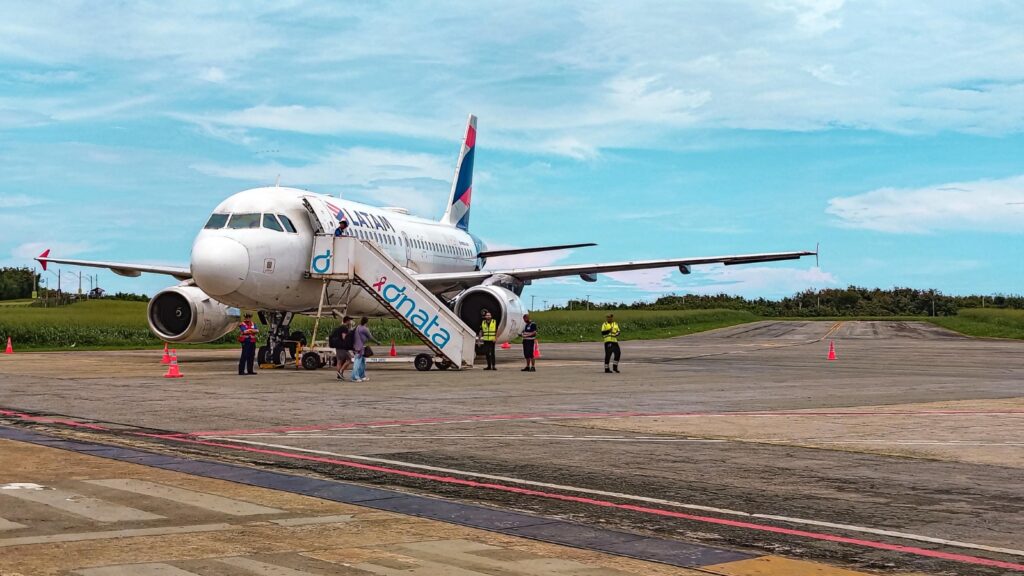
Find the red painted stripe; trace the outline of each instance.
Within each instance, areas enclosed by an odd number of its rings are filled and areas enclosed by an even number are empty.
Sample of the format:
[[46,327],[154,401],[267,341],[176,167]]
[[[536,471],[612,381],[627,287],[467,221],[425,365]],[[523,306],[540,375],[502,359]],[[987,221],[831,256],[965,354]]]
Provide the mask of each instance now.
[[34,416],[27,414],[0,409],[0,415],[15,417],[24,420],[42,423],[59,424],[75,427],[85,428],[97,430],[108,430],[108,428],[98,425],[85,423],[67,419],[57,419],[40,416]]
[[329,464],[431,481],[499,491],[637,512],[654,515],[800,537],[910,554],[962,563],[1002,568],[1024,572],[1024,565],[974,556],[828,534],[691,514],[636,505],[618,503],[590,498],[560,494],[504,485],[402,470],[350,461],[280,451],[161,435],[139,434],[141,435],[203,445]]
[[762,416],[768,417],[779,416],[865,416],[888,415],[911,416],[956,415],[1024,415],[1024,410],[976,410],[884,411],[789,411],[692,412],[606,412],[584,413],[532,413],[493,415],[476,415],[397,420],[387,420],[363,422],[322,424],[298,426],[282,426],[261,428],[189,432],[181,435],[196,436],[220,436],[281,432],[339,430],[390,425],[405,425],[455,423],[467,421],[479,422],[539,419],[583,419],[639,417]]

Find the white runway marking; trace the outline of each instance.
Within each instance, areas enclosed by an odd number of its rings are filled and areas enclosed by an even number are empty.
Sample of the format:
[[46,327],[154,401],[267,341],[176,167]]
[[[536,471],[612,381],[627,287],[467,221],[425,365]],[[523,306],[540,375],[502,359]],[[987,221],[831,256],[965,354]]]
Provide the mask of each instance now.
[[786,523],[830,528],[970,549],[980,550],[1017,556],[1024,556],[1024,550],[1019,550],[958,541],[882,529],[777,515],[754,513],[628,494],[541,482],[511,477],[466,471],[387,459],[300,448],[292,446],[268,443],[226,437],[213,439],[222,441],[355,460],[464,476],[543,488],[629,500],[680,508],[748,518],[768,519]]
[[1,497],[12,497],[41,504],[99,522],[120,522],[154,520],[165,518],[161,516],[126,506],[83,495],[67,490],[59,489],[37,490],[16,490],[3,492]]
[[382,439],[472,439],[495,440],[560,441],[600,441],[623,442],[656,443],[719,443],[727,441],[718,439],[685,438],[644,437],[596,436],[544,435],[497,435],[475,434],[424,435],[402,434],[376,434],[354,433],[332,434],[297,434],[253,434],[245,435],[246,438],[258,437],[267,438],[306,438],[310,439],[337,438]]
[[277,509],[206,493],[135,479],[105,479],[103,480],[86,480],[87,483],[167,500],[190,506],[202,508],[214,512],[235,516],[242,516],[272,514],[282,514],[282,510]]

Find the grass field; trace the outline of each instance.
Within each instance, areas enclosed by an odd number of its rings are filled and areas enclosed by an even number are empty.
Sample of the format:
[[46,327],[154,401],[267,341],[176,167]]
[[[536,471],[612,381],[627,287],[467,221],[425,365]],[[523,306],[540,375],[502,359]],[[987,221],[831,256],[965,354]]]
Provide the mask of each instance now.
[[[17,350],[106,349],[159,348],[163,343],[150,333],[146,321],[146,303],[109,300],[91,300],[68,306],[53,308],[29,307],[27,301],[0,302],[0,343],[11,337]],[[763,319],[750,313],[731,310],[646,311],[622,310],[614,312],[624,340],[663,338],[684,335]],[[980,309],[964,309],[958,316],[933,318],[917,317],[876,318],[907,321],[927,321],[970,336],[1024,339],[1024,310]],[[601,339],[600,330],[606,311],[550,311],[533,313],[533,318],[538,323],[542,342],[566,342],[597,341]],[[393,320],[374,320],[371,325],[377,339],[386,343],[393,339],[400,344],[411,344],[419,341],[402,326]],[[302,317],[293,322],[292,329],[311,335],[313,319]],[[218,347],[237,347],[232,334],[217,343],[179,346]],[[319,334],[321,339],[336,325],[334,321],[321,322]],[[830,320],[853,320],[853,318],[836,318]]]
[[1016,310],[984,308],[986,309],[962,309],[957,316],[931,318],[927,319],[937,325],[971,336],[982,337],[1024,339],[1024,310]]

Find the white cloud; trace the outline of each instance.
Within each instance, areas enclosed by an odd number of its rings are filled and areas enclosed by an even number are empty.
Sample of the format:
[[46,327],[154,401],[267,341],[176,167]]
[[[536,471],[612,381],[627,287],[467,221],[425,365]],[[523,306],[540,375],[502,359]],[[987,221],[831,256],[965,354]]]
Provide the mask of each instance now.
[[993,232],[1024,232],[1020,212],[1012,210],[1012,206],[1024,202],[1024,175],[1004,179],[949,183],[919,188],[882,188],[853,196],[832,198],[825,212],[836,217],[840,226],[894,233],[925,233],[943,230],[971,230]]
[[724,293],[750,297],[773,295],[779,296],[790,295],[804,290],[822,288],[839,284],[835,276],[816,267],[805,268],[746,266],[728,266],[719,265],[703,268],[695,268],[694,273],[699,275],[704,284],[686,287],[686,291],[701,294],[713,294]]
[[605,275],[621,283],[630,285],[644,292],[654,292],[661,293],[674,291],[679,289],[679,285],[675,281],[674,275],[678,274],[677,269],[673,268],[665,269],[658,269],[638,270],[619,272],[612,272]]
[[44,251],[50,249],[53,256],[67,257],[91,251],[97,247],[87,241],[71,242],[51,241],[53,242],[30,242],[21,244],[15,247],[11,251],[11,256],[15,258],[31,259],[36,257]]
[[199,77],[202,80],[213,83],[223,83],[227,80],[227,76],[221,68],[215,66],[211,67],[207,67],[200,72]]
[[22,194],[14,194],[10,195],[4,195],[0,196],[0,208],[21,208],[34,206],[45,203],[46,201],[42,199]]
[[[556,250],[550,251],[495,257],[488,258],[486,269],[492,270],[499,269],[544,267],[553,265],[562,261],[572,254],[575,250]],[[500,243],[494,244],[487,242],[487,250],[500,250],[520,248],[523,246],[514,246]]]

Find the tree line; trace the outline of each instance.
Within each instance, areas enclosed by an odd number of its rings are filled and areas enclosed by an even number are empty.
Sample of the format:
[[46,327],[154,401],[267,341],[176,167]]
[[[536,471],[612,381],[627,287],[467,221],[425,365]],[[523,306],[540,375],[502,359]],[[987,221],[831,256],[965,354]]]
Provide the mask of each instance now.
[[35,287],[39,276],[32,269],[25,267],[18,268],[8,267],[0,268],[0,300],[8,300],[15,299],[30,298]]
[[771,300],[763,298],[751,299],[726,294],[708,295],[687,294],[663,296],[653,301],[639,301],[631,303],[594,303],[583,300],[571,300],[564,306],[557,309],[576,310],[588,308],[596,309],[667,310],[711,309],[744,310],[763,317],[869,316],[955,316],[960,308],[978,308],[983,307],[1024,309],[1024,295],[976,295],[960,296],[944,295],[941,291],[909,288],[873,289],[851,286],[846,288],[832,288],[806,291],[778,300]]

